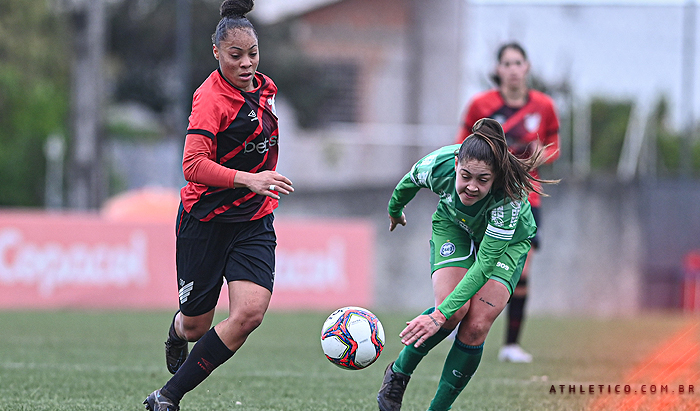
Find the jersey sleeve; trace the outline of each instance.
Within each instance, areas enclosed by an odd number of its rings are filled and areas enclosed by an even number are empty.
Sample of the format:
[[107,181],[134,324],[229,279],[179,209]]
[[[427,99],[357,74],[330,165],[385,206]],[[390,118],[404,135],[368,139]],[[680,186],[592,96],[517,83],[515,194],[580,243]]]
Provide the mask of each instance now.
[[405,207],[415,196],[421,188],[431,188],[431,176],[439,153],[433,152],[422,159],[412,166],[411,170],[400,180],[393,192],[388,207],[388,211],[389,215],[396,218],[400,217]]
[[553,104],[549,99],[550,103],[547,108],[545,118],[546,123],[545,126],[545,135],[542,139],[542,143],[546,148],[544,152],[544,158],[547,158],[548,163],[552,162],[558,158],[560,153],[559,132],[559,122]]
[[237,170],[225,167],[211,160],[211,156],[213,148],[213,143],[211,139],[201,134],[191,134],[186,137],[183,156],[183,174],[186,181],[202,184],[211,187],[217,187],[234,188],[234,181]]
[[223,106],[222,104],[217,104],[217,99],[209,96],[210,94],[207,89],[198,89],[193,96],[191,115],[190,113],[187,134],[200,134],[208,137],[214,140],[221,127],[221,122],[224,115],[221,110]]
[[519,219],[522,202],[515,201],[493,208],[489,213],[489,220],[484,237],[479,246],[475,262],[468,270],[466,274],[456,287],[438,307],[445,317],[449,318],[481,289],[492,275],[493,270],[501,256],[505,253],[515,233],[515,228]]

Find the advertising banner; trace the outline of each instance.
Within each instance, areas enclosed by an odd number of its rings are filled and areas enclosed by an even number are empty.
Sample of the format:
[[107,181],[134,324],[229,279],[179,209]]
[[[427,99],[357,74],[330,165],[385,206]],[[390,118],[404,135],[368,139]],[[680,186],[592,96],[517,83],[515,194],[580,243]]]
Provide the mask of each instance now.
[[[175,240],[174,223],[139,221],[115,221],[91,214],[2,211],[0,215],[0,309],[48,309],[71,308],[122,309],[177,309],[178,295],[175,262]],[[270,309],[332,309],[347,305],[370,306],[372,301],[373,254],[373,232],[369,223],[362,220],[309,220],[277,218],[275,224],[278,240],[275,283]],[[227,294],[224,286],[219,308],[226,309]]]

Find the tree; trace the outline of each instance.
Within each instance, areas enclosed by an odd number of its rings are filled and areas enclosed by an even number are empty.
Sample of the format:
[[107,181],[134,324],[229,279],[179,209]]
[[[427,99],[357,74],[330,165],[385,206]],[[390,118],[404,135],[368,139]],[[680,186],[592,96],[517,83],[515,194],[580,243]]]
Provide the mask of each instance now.
[[60,15],[52,14],[47,1],[17,0],[3,0],[0,4],[0,177],[0,206],[40,206],[43,202],[45,165],[43,147],[48,135],[56,132],[65,135],[68,123],[69,101],[69,44],[65,22]]

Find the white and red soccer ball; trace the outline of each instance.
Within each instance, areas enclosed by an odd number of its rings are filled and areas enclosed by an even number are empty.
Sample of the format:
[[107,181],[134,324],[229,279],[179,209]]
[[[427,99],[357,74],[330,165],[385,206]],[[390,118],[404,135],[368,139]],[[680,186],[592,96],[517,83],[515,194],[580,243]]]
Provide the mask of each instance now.
[[383,326],[376,316],[367,309],[352,306],[338,309],[331,314],[323,324],[321,335],[321,343],[324,354],[334,364],[345,369],[356,370],[365,368],[372,364],[379,356],[384,346],[385,338]]

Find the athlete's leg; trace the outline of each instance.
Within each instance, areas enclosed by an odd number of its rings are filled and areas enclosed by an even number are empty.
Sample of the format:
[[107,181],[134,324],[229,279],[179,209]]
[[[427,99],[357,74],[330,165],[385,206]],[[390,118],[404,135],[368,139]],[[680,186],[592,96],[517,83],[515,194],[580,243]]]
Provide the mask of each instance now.
[[[450,321],[446,322],[440,330],[417,348],[413,345],[404,346],[397,359],[387,367],[382,385],[377,396],[380,411],[392,411],[400,409],[403,395],[412,373],[420,362],[428,353],[432,349],[447,337],[459,322],[466,312],[468,307],[469,302],[451,317]],[[466,268],[458,267],[445,267],[435,271],[432,277],[435,306],[439,305],[454,289],[466,272]],[[424,314],[434,311],[434,307],[430,307]]]
[[209,376],[214,369],[228,360],[243,343],[251,332],[260,325],[269,304],[271,293],[268,289],[249,281],[233,281],[228,283],[229,301],[229,316],[203,335],[193,347],[189,356],[177,372],[165,385],[161,391],[168,398],[178,403],[185,394],[193,389]]
[[178,311],[173,320],[173,328],[178,337],[187,341],[192,342],[199,340],[211,327],[214,317],[215,311],[214,309],[204,314],[196,316],[187,316]]
[[214,329],[221,339],[231,351],[236,351],[245,341],[250,333],[256,329],[261,323],[269,305],[271,297],[271,292],[266,288],[249,281],[241,280],[243,281],[233,281],[228,283],[229,291],[229,317],[217,324]]
[[[526,261],[519,280],[514,290],[507,308],[505,344],[501,348],[498,356],[499,360],[520,363],[528,363],[532,361],[532,356],[521,348],[519,344],[519,339],[523,325],[525,321],[526,312],[525,308],[528,295],[528,279],[529,275],[531,258],[528,258]],[[538,233],[531,241],[532,247],[527,257],[531,257],[539,247],[540,235]],[[539,207],[532,207],[532,213],[536,223],[539,226],[541,222]]]
[[198,341],[211,327],[214,314],[214,308],[208,312],[204,314],[196,316],[185,316],[179,309],[174,316],[168,333],[168,337],[165,343],[166,365],[168,370],[171,374],[175,374],[185,361],[188,355],[189,342]]
[[[506,339],[505,345],[519,344],[519,337],[521,329],[525,316],[525,305],[528,293],[528,286],[527,282],[529,273],[529,257],[526,262],[522,273],[520,279],[515,288],[509,304],[507,312],[508,316]],[[531,256],[534,250],[531,250],[529,255]]]
[[[442,327],[437,333],[426,340],[421,346],[417,348],[412,345],[404,346],[393,366],[394,371],[410,376],[420,362],[428,353],[433,348],[450,334],[453,329],[455,329],[468,310],[469,302],[454,314]],[[435,271],[432,276],[433,290],[436,308],[453,290],[466,273],[466,269],[461,267],[445,267]],[[426,314],[431,312],[435,309],[432,307],[423,313]]]
[[507,304],[510,294],[508,288],[501,282],[491,279],[470,299],[469,310],[461,322],[453,345],[446,359],[437,391],[429,409],[431,411],[439,411],[448,410],[454,401],[467,384],[479,365],[483,349],[483,344],[494,321]]

